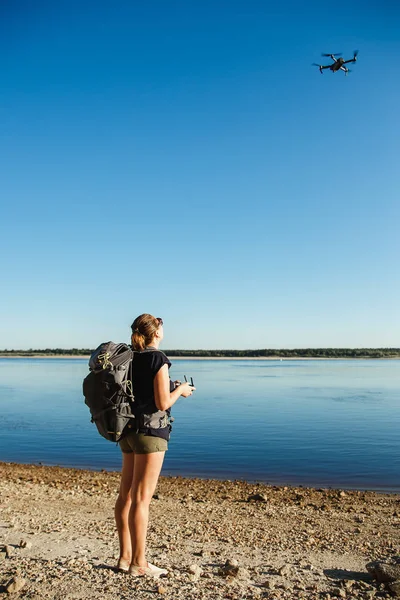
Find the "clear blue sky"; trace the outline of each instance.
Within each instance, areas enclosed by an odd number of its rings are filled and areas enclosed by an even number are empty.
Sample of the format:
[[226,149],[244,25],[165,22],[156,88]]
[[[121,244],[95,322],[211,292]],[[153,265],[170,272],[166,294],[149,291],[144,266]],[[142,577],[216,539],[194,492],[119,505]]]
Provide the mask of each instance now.
[[[253,0],[171,2],[40,0],[36,3],[3,1],[0,9],[1,91],[1,220],[2,274],[0,348],[61,347],[93,347],[105,339],[128,340],[132,318],[145,311],[165,318],[165,348],[215,348],[400,346],[399,296],[400,96],[400,9],[388,1],[333,3]],[[325,72],[323,76],[310,63],[321,61],[321,52],[343,52],[348,59],[357,48],[360,54],[351,74]]]

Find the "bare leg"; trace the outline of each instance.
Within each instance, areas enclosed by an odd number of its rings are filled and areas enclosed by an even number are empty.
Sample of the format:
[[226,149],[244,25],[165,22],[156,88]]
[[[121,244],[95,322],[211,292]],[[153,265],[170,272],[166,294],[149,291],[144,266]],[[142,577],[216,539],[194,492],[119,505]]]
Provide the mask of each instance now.
[[134,453],[122,453],[123,461],[119,494],[115,506],[115,520],[118,533],[120,549],[120,559],[129,565],[132,559],[132,547],[128,521],[129,511],[131,507],[131,490],[133,478],[134,466]]
[[155,490],[164,459],[165,452],[156,452],[148,454],[135,454],[134,465],[134,474],[131,491],[132,504],[129,514],[129,525],[132,543],[132,564],[143,567],[147,567],[147,561],[145,557],[147,529],[148,528],[149,508],[150,503]]

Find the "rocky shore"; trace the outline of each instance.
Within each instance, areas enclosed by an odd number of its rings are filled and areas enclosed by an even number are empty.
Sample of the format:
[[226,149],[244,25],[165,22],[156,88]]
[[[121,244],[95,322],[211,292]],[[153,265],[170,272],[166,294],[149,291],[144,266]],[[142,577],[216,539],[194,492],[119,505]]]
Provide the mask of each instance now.
[[400,596],[400,495],[335,490],[270,486],[241,482],[188,479],[176,477],[161,478],[152,503],[149,537],[149,560],[168,569],[168,576],[158,581],[146,578],[135,578],[113,570],[119,553],[113,517],[113,507],[118,490],[119,474],[52,467],[0,463],[0,593],[3,597],[62,600],[98,599],[104,600],[162,598],[170,600],[219,599],[242,600],[253,598],[284,599],[367,599]]

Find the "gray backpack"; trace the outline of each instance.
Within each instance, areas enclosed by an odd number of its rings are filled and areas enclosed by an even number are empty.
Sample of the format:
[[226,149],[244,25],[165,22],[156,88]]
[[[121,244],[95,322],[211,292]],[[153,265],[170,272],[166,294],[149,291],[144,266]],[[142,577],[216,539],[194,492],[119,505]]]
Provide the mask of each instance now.
[[105,439],[115,442],[120,440],[126,427],[132,428],[134,421],[133,407],[134,397],[132,391],[131,367],[134,353],[129,346],[123,343],[117,344],[109,341],[100,345],[92,354],[89,360],[90,372],[83,381],[83,394],[85,398],[85,404],[89,407],[91,414],[91,421],[95,423],[99,432]]

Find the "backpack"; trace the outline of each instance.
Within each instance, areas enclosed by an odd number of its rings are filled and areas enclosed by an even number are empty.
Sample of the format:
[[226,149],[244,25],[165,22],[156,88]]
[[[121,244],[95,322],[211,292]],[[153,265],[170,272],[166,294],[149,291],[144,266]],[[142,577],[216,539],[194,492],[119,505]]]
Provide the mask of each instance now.
[[83,394],[85,398],[85,403],[90,409],[92,423],[96,425],[99,433],[106,439],[117,443],[122,437],[125,427],[129,424],[133,424],[134,415],[132,409],[134,398],[132,391],[131,368],[134,353],[129,346],[123,343],[117,344],[110,342],[101,344],[92,354],[89,360],[90,373],[86,376],[83,382]]

